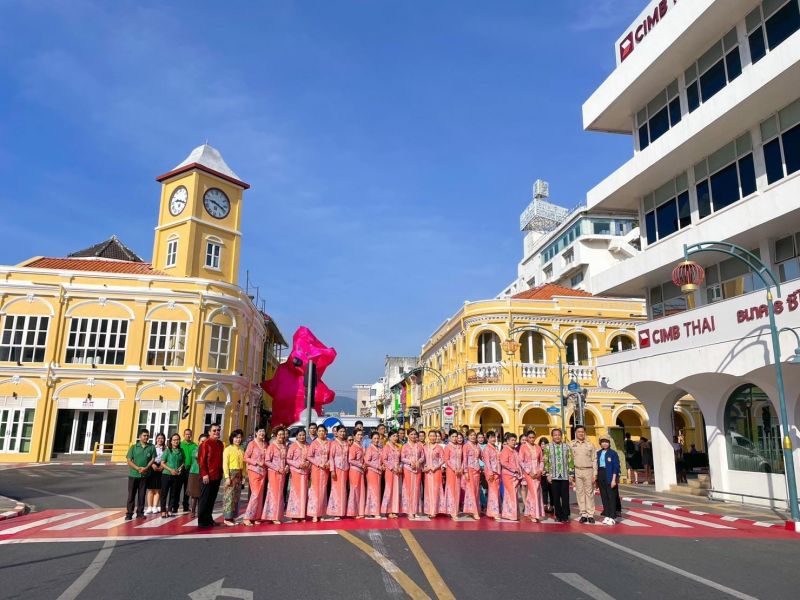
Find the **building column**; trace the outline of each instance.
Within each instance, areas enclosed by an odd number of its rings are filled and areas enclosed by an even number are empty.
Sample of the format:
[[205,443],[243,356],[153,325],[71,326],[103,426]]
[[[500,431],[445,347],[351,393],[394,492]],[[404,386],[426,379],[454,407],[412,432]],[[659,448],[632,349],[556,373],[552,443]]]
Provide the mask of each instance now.
[[672,486],[677,484],[674,449],[672,445],[672,434],[674,397],[675,393],[671,392],[666,396],[662,396],[654,401],[650,400],[643,403],[648,413],[653,457],[653,466],[656,491],[669,491]]

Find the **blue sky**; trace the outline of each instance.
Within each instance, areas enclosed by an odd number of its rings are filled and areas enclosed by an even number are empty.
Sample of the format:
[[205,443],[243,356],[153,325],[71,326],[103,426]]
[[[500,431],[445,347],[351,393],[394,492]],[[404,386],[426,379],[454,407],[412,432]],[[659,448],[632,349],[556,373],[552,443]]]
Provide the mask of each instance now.
[[516,224],[536,178],[550,181],[552,200],[570,208],[583,201],[586,191],[633,154],[629,137],[582,132],[580,107],[614,67],[614,41],[645,5],[644,0],[409,1],[201,2],[3,2],[0,6],[0,202],[0,264],[13,264],[35,255],[61,256],[115,234],[149,260],[160,188],[153,178],[174,166],[206,139],[252,187],[245,195],[242,269],[248,269],[287,339],[298,325],[307,325],[340,353],[325,379],[340,394],[382,375],[384,355],[416,355],[433,330],[465,301],[492,297],[514,278],[523,242]]

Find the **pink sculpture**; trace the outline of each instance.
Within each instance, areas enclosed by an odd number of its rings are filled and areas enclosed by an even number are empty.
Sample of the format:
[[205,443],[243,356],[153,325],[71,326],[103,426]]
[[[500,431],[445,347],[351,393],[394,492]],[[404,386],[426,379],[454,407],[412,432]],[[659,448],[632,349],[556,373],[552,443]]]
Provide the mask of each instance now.
[[260,385],[273,398],[272,415],[272,425],[290,425],[298,420],[305,409],[305,384],[304,380],[309,359],[316,364],[317,381],[313,409],[320,415],[322,406],[333,401],[335,393],[326,386],[322,380],[324,372],[337,356],[335,349],[326,346],[306,327],[299,327],[293,336],[293,347],[287,361],[279,365],[274,376]]

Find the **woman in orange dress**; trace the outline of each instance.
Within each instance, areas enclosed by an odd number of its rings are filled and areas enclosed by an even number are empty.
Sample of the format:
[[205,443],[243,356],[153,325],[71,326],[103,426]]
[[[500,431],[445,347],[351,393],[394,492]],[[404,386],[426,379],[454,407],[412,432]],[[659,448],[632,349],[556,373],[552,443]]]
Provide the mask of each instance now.
[[452,429],[449,436],[449,442],[444,450],[444,462],[446,469],[446,473],[444,495],[445,512],[450,515],[453,520],[457,520],[459,512],[460,499],[463,469],[463,456],[462,447],[458,443],[459,433]]
[[519,451],[519,463],[527,489],[527,494],[525,498],[525,514],[532,522],[538,522],[545,517],[541,486],[541,480],[544,469],[543,452],[535,440],[535,431],[529,429],[525,435]]
[[401,511],[411,519],[415,519],[419,511],[422,488],[422,470],[425,463],[425,454],[423,446],[419,442],[418,433],[413,428],[408,431],[409,441],[401,449],[401,461],[403,469],[403,482],[401,500]]
[[326,510],[327,515],[337,520],[346,515],[348,498],[347,493],[347,488],[349,472],[349,446],[347,440],[347,429],[343,425],[335,429],[335,439],[329,443],[329,461],[331,476],[330,494]]
[[383,469],[381,460],[382,442],[381,434],[374,430],[371,436],[371,442],[364,452],[364,458],[366,481],[365,513],[369,518],[381,519],[381,477]]
[[473,430],[467,431],[467,440],[463,447],[463,452],[462,463],[464,471],[464,492],[463,511],[471,515],[473,519],[478,520],[480,517],[480,476],[481,472],[480,465],[480,448],[477,443],[477,433]]
[[381,461],[384,471],[385,482],[384,491],[381,507],[381,512],[388,515],[389,518],[396,518],[400,510],[400,501],[402,482],[401,448],[398,444],[398,434],[395,429],[390,434],[386,444],[381,451]]
[[348,458],[350,467],[349,474],[349,493],[347,505],[347,516],[359,519],[365,517],[365,466],[363,442],[363,438],[364,434],[363,430],[355,430],[353,443],[349,448]]
[[443,501],[443,487],[442,468],[444,464],[444,449],[441,444],[441,434],[437,431],[431,431],[428,436],[428,443],[425,447],[426,455],[425,470],[424,504],[423,509],[425,514],[432,518],[436,517],[442,511]]
[[307,515],[312,517],[312,522],[318,522],[319,518],[326,515],[327,501],[327,490],[329,471],[329,442],[327,438],[327,428],[321,425],[317,429],[317,438],[310,444],[308,459],[311,464],[311,484],[307,506]]
[[262,520],[269,520],[276,524],[281,524],[284,513],[284,495],[286,475],[289,469],[287,463],[286,428],[279,427],[274,430],[275,440],[268,448],[266,454],[266,462],[268,481],[268,486],[263,511],[261,516]]
[[496,445],[497,435],[493,430],[486,433],[487,444],[482,453],[482,458],[485,468],[484,472],[487,483],[487,500],[486,513],[487,517],[493,518],[497,521],[501,519],[500,506],[500,496],[501,468],[499,459],[500,451]]
[[250,526],[260,523],[261,514],[263,509],[263,496],[264,484],[267,477],[266,466],[266,452],[268,447],[265,429],[261,428],[257,430],[255,438],[248,444],[245,454],[245,460],[250,492],[249,501],[243,517],[243,525]]
[[501,517],[506,520],[518,521],[519,519],[517,496],[522,475],[516,446],[517,436],[509,431],[504,438],[505,442],[501,451],[499,459],[500,461],[504,494],[501,510]]
[[309,480],[311,465],[308,459],[309,446],[306,442],[307,436],[306,431],[302,429],[296,434],[296,441],[289,448],[287,452],[287,463],[290,469],[290,488],[285,515],[296,521],[306,519],[307,511]]

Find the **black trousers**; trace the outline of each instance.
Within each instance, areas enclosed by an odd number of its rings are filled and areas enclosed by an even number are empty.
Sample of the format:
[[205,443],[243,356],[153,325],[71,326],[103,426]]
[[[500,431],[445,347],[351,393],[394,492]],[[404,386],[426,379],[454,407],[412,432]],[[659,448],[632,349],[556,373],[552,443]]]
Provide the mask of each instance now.
[[142,516],[144,512],[146,493],[146,483],[147,479],[144,477],[140,478],[128,477],[128,492],[126,516],[132,516],[135,508],[137,515]]
[[[184,511],[189,511],[188,480],[188,476],[189,474],[187,469],[184,469],[178,477],[180,481],[178,492],[176,493],[176,497],[179,497],[182,489],[182,506]],[[178,510],[176,508],[174,512]]]
[[602,516],[614,519],[621,513],[621,500],[619,496],[619,490],[618,486],[612,488],[607,481],[605,468],[599,468],[597,477],[603,508]]
[[216,500],[221,482],[221,480],[209,480],[208,484],[202,483],[201,479],[200,494],[197,511],[199,526],[207,527],[213,525],[213,518],[212,514],[214,505]]
[[555,518],[560,521],[568,519],[570,514],[569,495],[569,480],[559,480],[553,479],[551,485],[550,493],[554,509]]
[[543,504],[546,506],[552,505],[552,501],[551,486],[546,477],[542,477],[540,483],[542,495]]
[[162,513],[167,512],[177,513],[178,509],[180,497],[181,481],[182,477],[180,475],[174,476],[162,472],[160,496],[160,508]]

